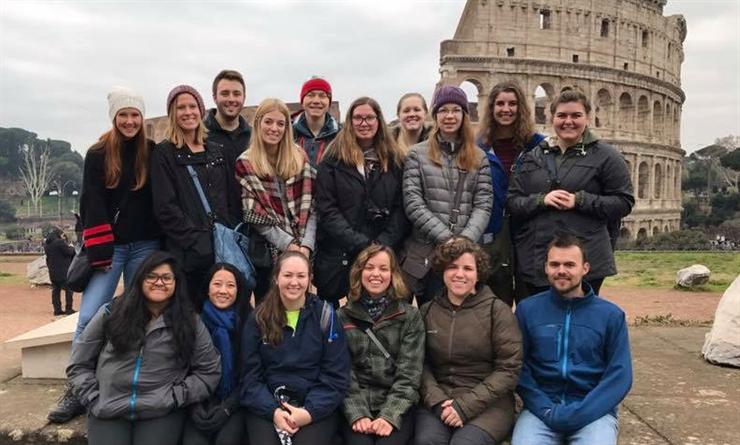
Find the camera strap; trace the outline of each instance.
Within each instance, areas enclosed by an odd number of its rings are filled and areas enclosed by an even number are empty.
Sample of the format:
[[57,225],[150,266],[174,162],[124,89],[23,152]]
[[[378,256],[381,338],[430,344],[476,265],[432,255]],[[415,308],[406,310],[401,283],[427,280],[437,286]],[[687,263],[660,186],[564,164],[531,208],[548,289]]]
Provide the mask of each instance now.
[[560,188],[559,184],[560,182],[558,178],[557,169],[554,150],[549,149],[543,152],[545,157],[550,183],[551,190],[558,188]]

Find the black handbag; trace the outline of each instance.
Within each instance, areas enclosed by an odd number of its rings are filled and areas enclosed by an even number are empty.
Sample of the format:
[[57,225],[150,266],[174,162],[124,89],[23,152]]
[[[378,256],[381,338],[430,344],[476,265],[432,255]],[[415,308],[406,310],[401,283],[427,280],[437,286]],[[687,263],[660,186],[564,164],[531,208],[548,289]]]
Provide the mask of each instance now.
[[83,292],[87,286],[93,274],[94,270],[91,266],[84,245],[76,252],[67,271],[67,278],[66,287],[74,292]]

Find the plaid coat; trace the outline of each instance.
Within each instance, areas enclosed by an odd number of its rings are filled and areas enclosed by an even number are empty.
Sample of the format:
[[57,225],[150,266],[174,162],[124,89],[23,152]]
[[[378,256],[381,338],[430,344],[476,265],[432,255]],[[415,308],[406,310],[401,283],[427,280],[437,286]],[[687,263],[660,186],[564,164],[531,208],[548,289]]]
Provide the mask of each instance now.
[[[401,416],[419,401],[419,388],[423,366],[425,337],[424,326],[418,309],[404,302],[394,300],[375,324],[361,303],[351,301],[337,312],[344,329],[352,361],[351,378],[350,386],[343,404],[344,413],[350,424],[363,417],[374,419],[380,417],[385,419],[397,429],[401,427]],[[370,327],[379,340],[390,354],[392,359],[386,359],[380,350],[365,332]]]
[[[242,153],[236,162],[236,176],[242,188],[242,204],[244,221],[251,224],[277,226],[299,241],[306,235],[306,228],[313,209],[313,192],[316,170],[311,166],[305,154],[301,149],[304,159],[304,163],[300,174],[284,181],[284,195],[276,186],[275,178],[271,177],[260,178],[256,173],[252,164],[246,157],[246,152]],[[284,199],[284,215],[280,215],[272,206],[271,199],[274,195]]]

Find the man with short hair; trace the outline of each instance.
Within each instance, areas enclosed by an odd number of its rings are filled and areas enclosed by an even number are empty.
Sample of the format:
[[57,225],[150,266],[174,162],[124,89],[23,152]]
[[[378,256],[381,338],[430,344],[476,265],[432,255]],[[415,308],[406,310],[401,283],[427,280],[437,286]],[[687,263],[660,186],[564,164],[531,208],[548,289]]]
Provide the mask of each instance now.
[[204,119],[204,123],[208,130],[208,139],[221,145],[224,155],[229,162],[234,163],[237,157],[248,148],[251,135],[251,128],[244,118],[240,114],[245,102],[245,83],[241,74],[233,70],[222,70],[214,79],[212,86],[213,99],[216,105],[216,109],[210,109]]
[[516,315],[522,335],[524,360],[517,391],[523,400],[524,409],[517,420],[512,437],[512,445],[589,444],[608,445],[617,443],[619,424],[617,416],[618,405],[628,393],[632,383],[632,369],[628,335],[624,312],[614,304],[595,295],[589,284],[582,280],[590,268],[582,243],[572,235],[558,234],[548,246],[545,270],[551,289],[521,301],[516,308]]
[[311,164],[316,168],[324,153],[326,146],[334,139],[340,128],[337,122],[329,112],[332,98],[332,90],[330,85],[325,79],[315,76],[302,85],[300,96],[302,111],[294,120],[293,126],[295,142],[307,152]]

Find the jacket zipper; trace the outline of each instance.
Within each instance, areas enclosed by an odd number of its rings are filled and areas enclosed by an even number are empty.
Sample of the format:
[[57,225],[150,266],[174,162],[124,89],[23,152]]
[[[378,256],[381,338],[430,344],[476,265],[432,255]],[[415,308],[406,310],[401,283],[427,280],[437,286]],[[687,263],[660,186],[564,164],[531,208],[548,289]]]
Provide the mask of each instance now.
[[130,420],[135,420],[135,409],[137,398],[137,387],[139,379],[140,371],[143,359],[143,344],[136,358],[134,370],[132,380],[132,393],[129,404],[130,408]]
[[565,404],[565,388],[567,385],[568,357],[569,355],[569,336],[571,320],[572,311],[572,307],[569,303],[565,316],[562,345],[563,344],[562,350],[561,361],[561,378],[565,381],[564,386],[563,393],[561,398],[561,402]]
[[452,320],[450,326],[450,334],[448,344],[448,360],[451,360],[452,347],[453,345],[454,332],[456,316],[456,311],[452,309]]

